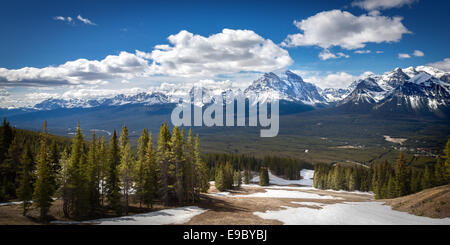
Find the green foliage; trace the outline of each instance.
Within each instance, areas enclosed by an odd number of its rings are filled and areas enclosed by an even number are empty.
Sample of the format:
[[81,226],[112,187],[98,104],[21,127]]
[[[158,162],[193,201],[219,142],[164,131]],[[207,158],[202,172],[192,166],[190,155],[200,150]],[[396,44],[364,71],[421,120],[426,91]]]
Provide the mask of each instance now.
[[33,199],[34,203],[40,210],[40,218],[43,219],[45,218],[50,207],[53,201],[52,196],[55,190],[52,184],[53,179],[51,166],[48,157],[47,141],[47,137],[46,122],[44,122],[44,128],[41,141],[39,154],[37,160],[37,178],[33,195]]
[[120,191],[119,166],[121,162],[120,153],[117,137],[116,131],[114,130],[110,144],[109,151],[108,164],[106,174],[106,181],[105,185],[106,191],[106,198],[110,207],[115,211],[117,215],[122,215],[122,208],[120,204],[121,196]]
[[261,167],[260,170],[260,174],[259,185],[262,186],[268,186],[269,184],[269,179],[268,168],[264,167]]
[[29,145],[25,145],[21,158],[21,168],[19,176],[19,186],[17,190],[17,194],[19,199],[23,202],[23,215],[25,216],[30,205],[31,207],[31,202],[33,195],[33,185],[34,181],[33,174],[33,169],[34,165],[33,158]]

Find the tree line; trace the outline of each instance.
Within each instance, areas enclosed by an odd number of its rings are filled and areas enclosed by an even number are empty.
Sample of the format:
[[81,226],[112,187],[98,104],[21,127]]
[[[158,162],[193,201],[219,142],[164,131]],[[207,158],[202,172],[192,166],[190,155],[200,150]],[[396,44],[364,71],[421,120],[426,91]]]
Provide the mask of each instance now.
[[426,164],[424,169],[408,165],[405,160],[404,155],[400,154],[395,164],[392,164],[387,161],[380,163],[375,163],[369,166],[364,165],[347,167],[336,164],[332,166],[325,164],[319,164],[315,165],[314,182],[314,187],[321,189],[328,189],[354,191],[373,191],[376,199],[393,198],[415,193],[425,189],[450,183],[450,138],[446,144],[443,154],[437,160],[435,164]]
[[[97,137],[94,130],[90,140],[85,140],[78,123],[75,136],[70,144],[49,143],[53,137],[48,134],[45,121],[43,128],[43,132],[39,134],[39,144],[25,142],[23,149],[14,160],[14,164],[5,165],[3,160],[1,166],[16,165],[16,176],[8,180],[2,179],[2,189],[11,189],[9,196],[3,195],[4,199],[17,197],[24,202],[24,216],[31,204],[39,208],[41,218],[45,218],[53,201],[57,197],[62,199],[64,215],[69,218],[80,219],[99,216],[108,209],[114,211],[116,215],[128,214],[129,205],[131,197],[135,198],[140,204],[149,207],[158,202],[164,205],[192,203],[199,201],[200,192],[206,192],[209,187],[207,168],[200,155],[200,143],[198,135],[194,137],[191,128],[186,136],[185,130],[174,127],[171,133],[167,124],[162,124],[155,148],[153,142],[152,133],[145,128],[138,140],[137,150],[133,151],[130,146],[127,127],[123,126],[120,136],[114,131],[108,145],[104,137]],[[9,132],[9,124],[5,121],[0,133],[2,144],[6,136],[15,139],[14,135]],[[31,145],[39,147],[36,151],[31,150]],[[15,187],[5,188],[12,185]],[[9,148],[14,144],[10,143]]]

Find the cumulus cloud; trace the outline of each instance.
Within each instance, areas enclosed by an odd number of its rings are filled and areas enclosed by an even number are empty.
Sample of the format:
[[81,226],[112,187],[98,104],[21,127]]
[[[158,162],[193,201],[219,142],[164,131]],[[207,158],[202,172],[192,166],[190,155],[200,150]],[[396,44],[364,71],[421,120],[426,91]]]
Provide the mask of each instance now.
[[407,59],[412,57],[408,54],[404,53],[399,53],[398,56],[399,59]]
[[282,46],[288,47],[305,46],[318,46],[327,49],[331,47],[336,46],[349,50],[364,48],[368,42],[370,43],[397,42],[401,40],[403,34],[410,33],[406,27],[402,24],[402,17],[391,17],[375,15],[370,15],[364,14],[360,16],[356,16],[346,11],[336,10],[319,12],[315,15],[300,21],[294,21],[294,25],[303,33],[291,34],[282,42]]
[[337,54],[331,53],[328,49],[324,49],[320,54],[319,52],[319,58],[322,60],[335,59],[344,57],[345,58],[349,58],[350,56],[341,52],[335,53]]
[[79,20],[85,24],[90,25],[97,25],[97,24],[86,18],[84,18],[80,15],[78,15],[77,18]]
[[369,11],[394,8],[399,8],[405,5],[410,5],[419,0],[357,0],[359,1],[354,1],[352,2],[352,6],[356,6]]
[[419,57],[423,57],[424,55],[424,53],[423,52],[419,50],[415,50],[413,53],[414,56]]
[[428,66],[430,66],[439,69],[443,71],[450,72],[450,58],[445,58],[444,60],[428,64]]
[[74,61],[70,61],[56,67],[52,66],[43,68],[26,67],[19,69],[10,69],[0,68],[0,86],[43,86],[93,84],[106,84],[108,79],[113,79],[118,78],[129,79],[140,76],[144,76],[149,70],[148,61],[134,54],[126,52],[122,52],[118,55],[110,55],[100,61],[96,60],[79,59]]
[[239,74],[246,76],[245,74],[265,72],[283,69],[294,63],[287,51],[275,44],[270,39],[265,39],[250,30],[235,30],[225,29],[220,33],[205,37],[185,31],[169,36],[169,44],[156,45],[151,52],[136,51],[135,53],[122,52],[118,55],[110,55],[102,60],[94,60],[80,59],[73,61],[69,61],[61,65],[42,68],[26,67],[19,69],[12,69],[0,68],[0,86],[45,86],[68,85],[83,85],[104,84],[113,79],[117,79],[123,83],[130,82],[134,78],[144,77],[148,78],[153,76],[162,75],[168,77],[181,77],[185,79],[212,78],[216,76],[224,77]]
[[266,72],[284,68],[294,63],[288,52],[271,41],[262,37],[250,30],[239,30],[223,29],[223,32],[206,37],[194,34],[184,30],[174,35],[169,36],[168,40],[170,44],[156,45],[151,53],[139,52],[136,53],[141,57],[153,60],[151,68],[154,73],[176,76],[190,77],[195,76],[207,76],[219,74],[226,74],[240,72]]

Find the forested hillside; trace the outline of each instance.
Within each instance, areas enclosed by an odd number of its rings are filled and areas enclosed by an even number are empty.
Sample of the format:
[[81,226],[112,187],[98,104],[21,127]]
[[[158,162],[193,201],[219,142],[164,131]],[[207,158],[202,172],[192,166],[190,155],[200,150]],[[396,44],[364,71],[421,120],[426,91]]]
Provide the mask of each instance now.
[[443,154],[438,158],[434,164],[426,164],[423,168],[416,166],[409,166],[406,162],[403,154],[401,152],[395,164],[395,165],[387,161],[380,163],[375,163],[368,166],[363,165],[347,166],[343,166],[339,164],[332,165],[324,164],[318,164],[315,166],[314,187],[321,189],[348,190],[351,191],[373,191],[377,199],[392,198],[399,197],[418,192],[425,189],[450,183],[450,138],[445,147]]
[[1,200],[16,199],[23,201],[24,216],[31,203],[40,209],[40,218],[44,219],[55,198],[62,199],[64,215],[69,218],[80,219],[100,216],[105,212],[113,210],[117,215],[127,214],[131,194],[142,204],[149,206],[157,202],[164,205],[192,203],[199,201],[199,193],[209,188],[207,168],[200,156],[200,142],[190,129],[187,137],[185,130],[174,127],[171,134],[166,123],[161,126],[155,148],[153,142],[152,133],[144,129],[138,141],[137,151],[132,151],[128,137],[128,128],[124,125],[119,137],[115,130],[108,144],[104,138],[98,138],[93,130],[91,140],[85,140],[79,124],[74,139],[54,137],[48,134],[45,122],[42,133],[29,132],[12,128],[5,119],[1,128]]

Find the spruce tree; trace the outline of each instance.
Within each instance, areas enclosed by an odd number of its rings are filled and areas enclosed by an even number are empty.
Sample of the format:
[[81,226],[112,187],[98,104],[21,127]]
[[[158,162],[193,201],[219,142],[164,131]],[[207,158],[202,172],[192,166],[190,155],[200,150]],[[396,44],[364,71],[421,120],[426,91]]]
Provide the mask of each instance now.
[[97,212],[100,206],[100,192],[99,188],[100,184],[100,173],[99,156],[97,143],[97,139],[94,130],[92,134],[92,139],[90,144],[89,149],[87,160],[87,180],[89,200],[89,204],[90,214],[92,215]]
[[134,160],[131,152],[131,148],[129,143],[127,142],[125,146],[122,149],[120,169],[122,183],[122,187],[124,200],[124,210],[126,215],[128,215],[129,197],[130,192],[133,188],[133,180]]
[[169,206],[169,176],[170,172],[169,168],[170,160],[170,141],[171,137],[170,132],[166,123],[164,122],[160,128],[160,132],[158,137],[157,150],[157,161],[159,166],[160,176],[160,191],[162,200],[165,206]]
[[445,175],[446,183],[449,184],[450,184],[450,138],[449,138],[446,144],[444,152],[444,158],[445,164],[444,162]]
[[226,189],[224,183],[224,172],[223,167],[224,166],[220,165],[216,168],[215,183],[215,187],[220,191],[222,191]]
[[195,171],[198,177],[196,185],[196,189],[199,191],[196,191],[196,197],[198,201],[200,191],[201,192],[207,192],[209,188],[209,184],[208,171],[206,164],[202,159],[200,155],[200,142],[199,135],[197,134],[195,139],[194,150],[193,149],[194,155]]
[[185,161],[183,149],[183,144],[182,139],[179,128],[176,125],[173,129],[171,141],[171,160],[170,160],[173,164],[175,168],[175,192],[179,203],[183,203],[184,199],[184,186],[183,179],[184,161]]
[[33,194],[33,165],[34,167],[33,157],[30,149],[29,144],[26,144],[23,152],[21,158],[21,169],[19,177],[19,186],[17,190],[18,197],[23,203],[23,215],[25,216],[30,205],[31,207],[31,202]]
[[153,148],[153,144],[152,133],[150,133],[147,145],[147,148],[145,158],[144,175],[143,198],[143,202],[152,208],[153,201],[158,197],[159,185],[158,165],[156,159],[156,153]]
[[8,151],[7,149],[6,157],[2,163],[0,163],[0,179],[2,179],[1,185],[2,187],[5,199],[10,199],[16,197],[16,191],[17,185],[16,180],[20,165],[20,158],[22,150],[22,143],[20,142],[18,137],[14,137],[14,138],[10,145]]
[[143,129],[142,133],[138,140],[137,154],[136,173],[136,195],[139,201],[140,206],[142,205],[144,198],[145,194],[145,180],[146,158],[149,138],[148,131],[148,129]]
[[118,169],[121,162],[120,157],[120,151],[116,131],[114,130],[111,141],[110,142],[107,171],[106,172],[106,181],[105,185],[106,189],[106,197],[109,205],[116,213],[116,215],[122,215],[122,210],[120,202],[121,201],[120,186],[119,171]]
[[400,153],[399,157],[396,164],[395,171],[395,179],[397,191],[397,196],[403,196],[409,194],[409,179],[408,172],[406,164],[403,153]]
[[47,138],[47,124],[48,123],[44,122],[43,131],[41,137],[40,149],[38,154],[37,163],[37,178],[35,187],[33,195],[33,201],[36,206],[40,209],[40,219],[45,219],[47,213],[51,206],[53,201],[52,197],[54,190],[52,184],[53,179],[51,167],[50,163],[48,159]]
[[259,182],[260,186],[268,186],[269,184],[269,179],[268,168],[264,167],[261,167],[260,170],[260,180]]

